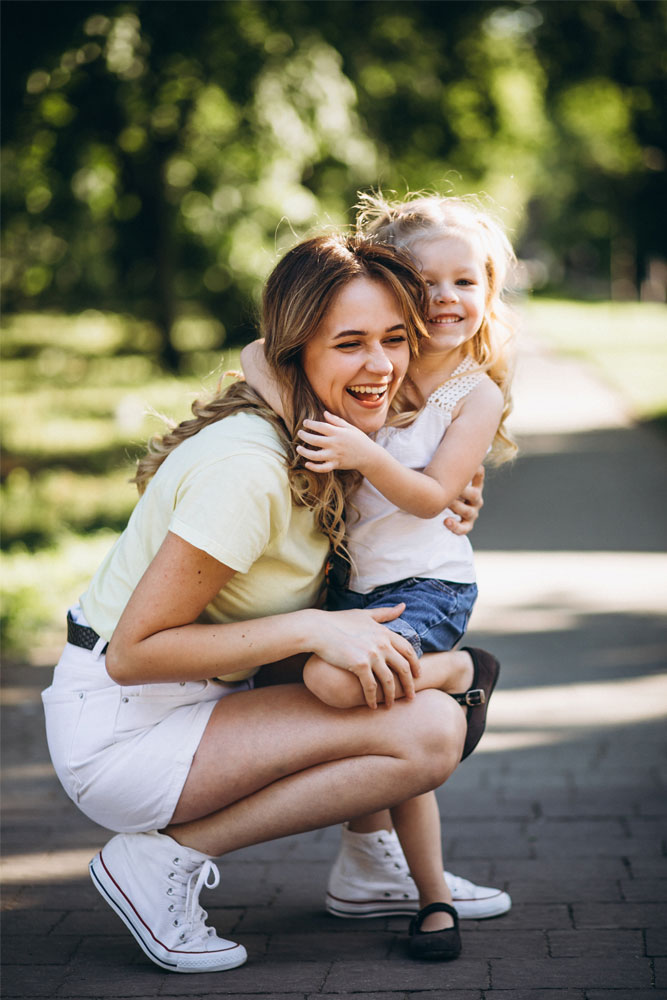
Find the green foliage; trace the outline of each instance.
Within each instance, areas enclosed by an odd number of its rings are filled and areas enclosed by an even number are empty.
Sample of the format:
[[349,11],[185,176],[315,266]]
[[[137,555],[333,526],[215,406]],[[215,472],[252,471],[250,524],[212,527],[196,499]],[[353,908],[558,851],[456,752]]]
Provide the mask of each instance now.
[[[228,0],[47,3],[27,0],[5,3],[3,199],[3,283],[9,311],[47,308],[75,312],[89,305],[150,320],[158,363],[175,371],[183,362],[182,316],[196,313],[210,322],[204,350],[248,338],[252,327],[248,307],[280,250],[313,227],[349,221],[358,188],[485,190],[501,207],[537,286],[634,298],[649,269],[667,255],[660,209],[664,207],[665,131],[664,70],[666,5],[663,0],[452,0],[446,3],[400,0],[361,4],[352,0]],[[652,282],[650,295],[664,296],[664,278]]]

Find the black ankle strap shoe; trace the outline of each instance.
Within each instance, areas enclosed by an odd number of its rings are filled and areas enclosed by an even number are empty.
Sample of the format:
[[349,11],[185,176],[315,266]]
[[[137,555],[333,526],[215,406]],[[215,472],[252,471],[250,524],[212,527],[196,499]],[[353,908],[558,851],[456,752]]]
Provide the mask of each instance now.
[[[449,904],[437,902],[429,905],[420,910],[410,923],[409,930],[408,952],[412,958],[425,960],[448,961],[458,958],[461,952],[461,943],[457,910]],[[427,916],[436,912],[446,912],[452,916],[454,923],[453,927],[434,931],[425,931],[421,930],[422,923]]]

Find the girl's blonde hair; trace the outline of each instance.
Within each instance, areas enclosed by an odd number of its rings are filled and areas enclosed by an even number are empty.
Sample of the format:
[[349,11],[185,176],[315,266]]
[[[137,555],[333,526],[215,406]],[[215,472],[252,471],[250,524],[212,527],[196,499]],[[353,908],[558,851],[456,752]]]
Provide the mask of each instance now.
[[300,442],[295,433],[306,418],[323,420],[323,406],[311,387],[302,364],[302,349],[317,333],[324,318],[340,291],[355,278],[364,277],[382,284],[392,293],[404,320],[411,353],[416,355],[420,338],[425,335],[424,318],[428,302],[428,292],[419,271],[407,257],[362,235],[332,235],[310,238],[296,245],[278,263],[265,284],[262,300],[261,333],[265,340],[265,355],[289,411],[284,422],[246,382],[237,382],[208,400],[196,400],[191,407],[194,417],[151,439],[146,455],[139,461],[134,479],[141,494],[171,450],[204,427],[241,411],[253,411],[271,423],[283,443],[293,503],[313,509],[318,526],[328,537],[335,550],[344,550],[344,510],[348,495],[362,478],[355,470],[325,474],[312,473],[302,467],[302,460],[295,449]]
[[[512,409],[511,388],[514,357],[515,320],[503,297],[509,270],[515,259],[513,248],[501,225],[472,198],[415,195],[392,203],[379,194],[360,194],[358,206],[357,231],[410,254],[417,263],[414,247],[418,242],[449,236],[473,237],[483,254],[486,285],[484,318],[475,336],[465,344],[464,350],[499,387],[503,393],[504,405],[501,421],[493,442],[490,458],[494,464],[501,464],[514,456],[518,448],[506,428],[506,421]],[[405,412],[396,422],[401,423],[414,417],[414,407],[410,413]],[[394,402],[399,409],[405,408],[405,399],[402,393]]]

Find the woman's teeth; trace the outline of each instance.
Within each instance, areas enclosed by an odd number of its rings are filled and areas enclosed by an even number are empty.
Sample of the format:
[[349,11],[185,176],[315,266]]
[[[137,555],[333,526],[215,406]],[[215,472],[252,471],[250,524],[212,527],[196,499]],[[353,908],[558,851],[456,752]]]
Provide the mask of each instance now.
[[362,396],[367,395],[372,395],[379,398],[387,392],[387,385],[376,386],[370,385],[355,385],[347,387],[347,392],[354,396],[358,395]]

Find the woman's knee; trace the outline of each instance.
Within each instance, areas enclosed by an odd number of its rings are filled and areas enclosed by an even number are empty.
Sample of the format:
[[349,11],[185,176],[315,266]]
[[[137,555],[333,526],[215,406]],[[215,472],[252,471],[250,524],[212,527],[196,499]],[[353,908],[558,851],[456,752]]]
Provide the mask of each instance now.
[[436,787],[449,777],[460,761],[465,737],[465,717],[457,703],[448,695],[438,690],[426,690],[419,693],[410,705],[414,709],[411,730],[411,743],[414,753],[419,758],[420,766],[431,775],[432,787]]

